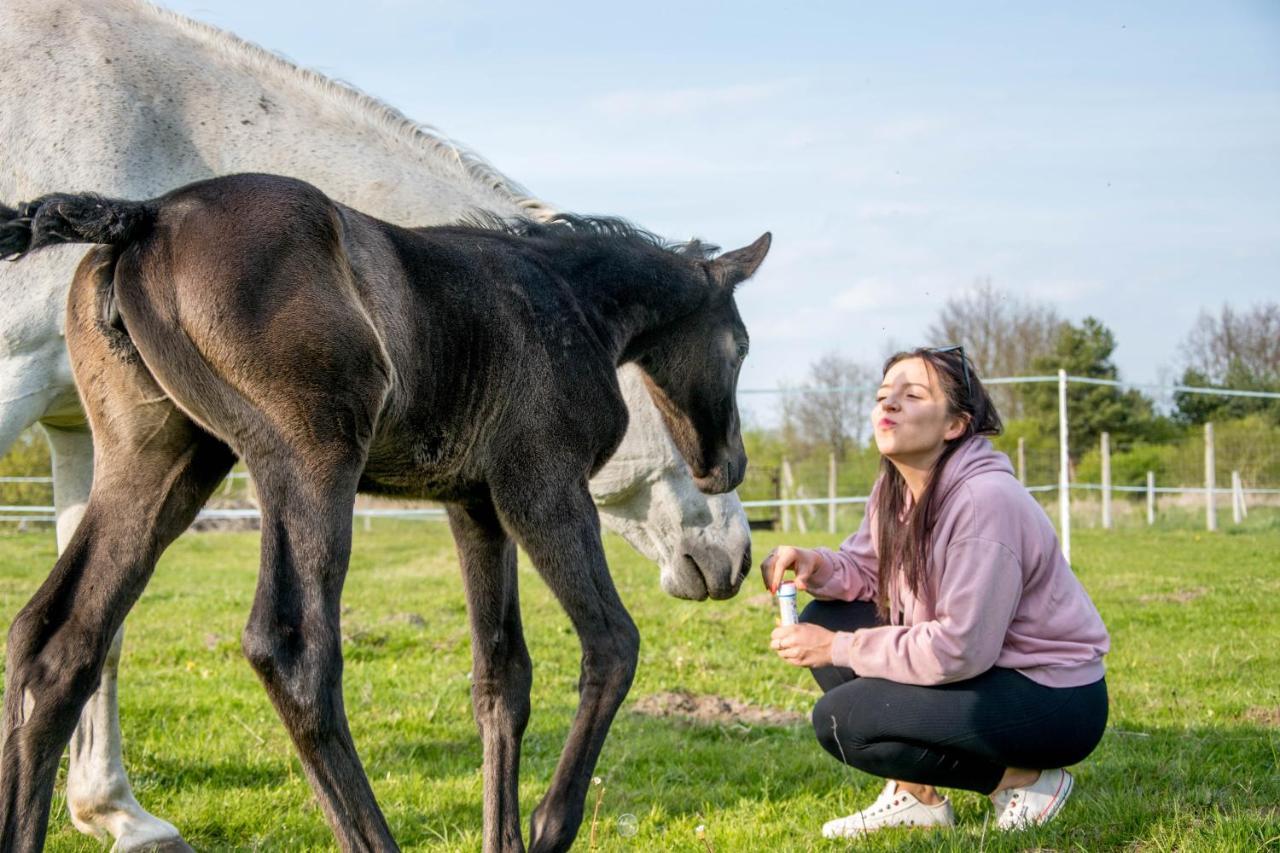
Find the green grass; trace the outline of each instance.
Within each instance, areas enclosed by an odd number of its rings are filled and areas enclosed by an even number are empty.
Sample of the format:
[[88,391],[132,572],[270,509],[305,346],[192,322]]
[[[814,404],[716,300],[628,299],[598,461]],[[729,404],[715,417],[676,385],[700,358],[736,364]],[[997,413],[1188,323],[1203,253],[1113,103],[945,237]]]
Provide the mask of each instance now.
[[[1218,536],[1185,531],[1078,531],[1074,543],[1077,569],[1112,631],[1110,729],[1095,754],[1077,768],[1078,790],[1058,820],[1033,832],[1003,836],[984,822],[991,809],[977,794],[953,793],[961,828],[951,833],[892,831],[858,844],[859,849],[1251,850],[1280,845],[1280,646],[1280,529],[1270,522]],[[254,589],[257,534],[185,535],[168,553],[128,623],[121,682],[126,759],[138,798],[152,811],[176,823],[199,850],[329,850],[333,843],[284,732],[238,647]],[[470,652],[465,607],[450,539],[440,524],[382,522],[358,536],[345,597],[345,690],[355,736],[377,796],[401,845],[414,850],[475,850],[480,846],[481,753],[469,706]],[[628,701],[613,727],[597,771],[605,783],[595,841],[599,850],[707,850],[694,834],[701,824],[714,851],[848,849],[817,834],[822,821],[859,809],[875,795],[879,781],[831,761],[807,729],[709,725],[637,716]],[[780,663],[766,647],[774,616],[755,580],[733,601],[693,603],[668,599],[658,588],[657,570],[615,538],[607,542],[615,579],[645,638],[632,698],[678,688],[807,713],[818,693],[806,673]],[[576,702],[578,642],[533,569],[521,563],[523,610],[535,670],[534,713],[524,744],[521,786],[523,822],[546,787]],[[0,630],[32,593],[55,559],[51,533],[0,534]],[[101,849],[70,826],[59,786],[47,849],[64,852]],[[617,829],[620,816],[635,815],[639,832],[626,838]],[[782,539],[767,533],[755,541],[758,557]],[[789,540],[816,545],[830,538],[813,534]],[[589,817],[576,848],[588,850]]]

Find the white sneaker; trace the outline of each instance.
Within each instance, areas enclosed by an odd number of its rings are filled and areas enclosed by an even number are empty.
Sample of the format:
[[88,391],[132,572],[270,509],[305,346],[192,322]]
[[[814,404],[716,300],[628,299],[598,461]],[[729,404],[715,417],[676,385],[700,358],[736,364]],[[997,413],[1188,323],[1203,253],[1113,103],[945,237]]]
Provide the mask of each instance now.
[[873,803],[865,809],[852,815],[827,822],[822,829],[823,837],[830,839],[854,837],[888,827],[908,827],[955,826],[955,815],[948,798],[936,805],[926,805],[905,791],[896,791],[896,782],[891,780]]
[[1016,830],[1046,823],[1059,812],[1072,791],[1074,784],[1073,776],[1064,769],[1051,769],[1042,771],[1035,783],[1025,787],[1007,789],[996,793],[992,798],[998,812],[997,826],[1002,830]]

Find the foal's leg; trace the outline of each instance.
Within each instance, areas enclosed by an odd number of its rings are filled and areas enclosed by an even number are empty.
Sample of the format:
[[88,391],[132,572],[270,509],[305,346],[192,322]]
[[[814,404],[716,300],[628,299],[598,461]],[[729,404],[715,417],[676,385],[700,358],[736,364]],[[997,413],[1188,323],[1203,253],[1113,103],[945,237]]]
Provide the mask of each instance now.
[[[189,850],[174,826],[145,812],[134,797],[123,765],[118,706],[117,677],[124,629],[122,625],[109,647],[99,686],[86,703],[70,743],[70,765],[67,777],[67,799],[69,816],[79,831],[101,838],[113,837],[118,853],[164,844],[167,850]],[[93,440],[87,426],[79,428],[43,424],[52,452],[55,506],[57,515],[57,540],[60,553],[65,550],[86,509],[93,475]]]
[[245,458],[259,490],[262,515],[262,556],[259,580],[251,615],[243,636],[243,648],[295,744],[307,776],[342,850],[396,850],[396,845],[373,794],[350,734],[343,702],[340,621],[340,597],[350,555],[354,498],[363,456],[353,451],[328,454],[318,449],[303,461],[282,453],[263,462]]
[[639,633],[617,594],[606,563],[600,537],[598,516],[584,481],[559,488],[513,489],[511,495],[497,497],[498,508],[571,619],[582,646],[579,706],[549,789],[531,817],[530,851],[560,851],[569,849],[582,821],[586,793],[608,729],[632,682],[638,657]]
[[58,760],[74,729],[84,703],[99,685],[104,663],[123,620],[142,591],[162,550],[186,528],[234,460],[226,446],[196,428],[163,397],[149,405],[123,391],[103,417],[95,421],[98,464],[93,490],[82,521],[46,581],[15,619],[9,631],[4,706],[4,745],[0,760],[0,850],[39,850],[43,844]]
[[449,506],[449,518],[461,563],[472,629],[473,682],[472,693],[474,711],[484,749],[484,850],[488,853],[524,850],[519,814],[518,788],[521,740],[529,718],[532,668],[522,629],[517,588],[515,545],[502,528],[491,504],[487,502],[478,506]]

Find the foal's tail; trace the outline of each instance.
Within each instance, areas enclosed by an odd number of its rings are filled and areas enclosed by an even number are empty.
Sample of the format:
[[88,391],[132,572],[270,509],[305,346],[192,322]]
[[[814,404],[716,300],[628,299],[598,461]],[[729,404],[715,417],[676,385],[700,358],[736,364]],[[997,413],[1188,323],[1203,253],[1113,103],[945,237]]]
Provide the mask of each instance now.
[[149,232],[155,220],[156,208],[153,203],[110,199],[91,194],[67,194],[55,193],[21,204],[15,210],[0,204],[0,260],[17,260],[28,254],[53,245],[68,243],[84,243],[122,245],[135,241]]

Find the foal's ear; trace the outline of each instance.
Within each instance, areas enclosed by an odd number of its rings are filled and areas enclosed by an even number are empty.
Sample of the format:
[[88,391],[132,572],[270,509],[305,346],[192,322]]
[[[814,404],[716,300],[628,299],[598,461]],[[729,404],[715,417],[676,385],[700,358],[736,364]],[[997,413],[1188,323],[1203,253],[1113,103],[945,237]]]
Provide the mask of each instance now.
[[771,234],[767,232],[749,246],[724,253],[709,263],[712,280],[724,288],[733,288],[753,275],[757,270],[768,253],[771,243]]

